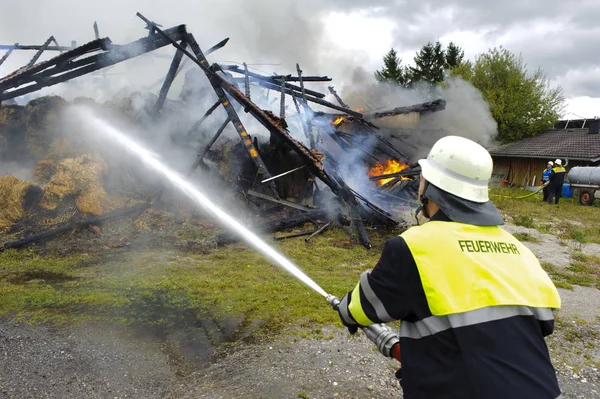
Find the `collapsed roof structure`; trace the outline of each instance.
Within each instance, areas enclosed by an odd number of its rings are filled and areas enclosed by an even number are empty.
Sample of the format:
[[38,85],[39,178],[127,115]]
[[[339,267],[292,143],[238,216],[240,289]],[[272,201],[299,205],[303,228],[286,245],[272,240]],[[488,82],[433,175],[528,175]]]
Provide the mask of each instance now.
[[[419,169],[387,135],[381,134],[381,129],[396,128],[400,133],[412,130],[418,123],[420,115],[445,110],[445,101],[440,99],[434,101],[377,112],[360,112],[349,107],[330,85],[329,90],[339,104],[325,100],[326,95],[306,87],[309,82],[327,82],[332,80],[325,76],[305,76],[298,64],[296,74],[268,76],[248,71],[247,65],[223,65],[209,62],[207,56],[226,45],[228,38],[203,52],[193,35],[182,25],[165,29],[138,13],[149,31],[148,35],[126,45],[116,45],[108,37],[100,38],[95,24],[96,39],[81,46],[61,47],[52,36],[42,46],[0,46],[8,51],[0,60],[1,65],[14,50],[36,50],[35,55],[27,65],[0,79],[0,103],[97,71],[167,46],[173,46],[177,49],[161,87],[152,111],[159,116],[174,80],[181,68],[185,56],[198,66],[208,79],[218,100],[189,128],[188,139],[194,136],[203,122],[220,106],[226,111],[226,119],[205,146],[199,150],[189,172],[206,166],[205,162],[226,126],[230,124],[234,127],[248,164],[243,172],[260,177],[247,184],[242,176],[237,178],[245,194],[257,200],[276,204],[309,214],[316,206],[301,205],[304,200],[327,186],[335,196],[345,204],[361,243],[369,249],[370,243],[364,224],[365,220],[391,225],[399,223],[402,219],[393,211],[399,207],[402,213],[414,206]],[[273,163],[265,160],[268,156],[245,126],[238,113],[242,108],[270,132],[269,151],[279,151],[280,163],[273,171]],[[252,99],[251,84],[280,94],[280,114],[276,115],[270,111],[261,109]],[[343,173],[340,166],[347,160],[350,153],[358,153],[368,167],[358,166],[370,186],[352,184],[353,177]],[[299,122],[304,136],[300,141],[290,133],[288,123],[292,117]],[[297,178],[293,184],[301,186],[291,196],[283,187],[290,176],[302,176],[299,183]],[[43,51],[60,51],[59,55],[42,62],[37,62]],[[294,104],[296,115],[286,115],[286,100]],[[332,112],[313,110],[312,103]],[[295,154],[295,161],[283,155],[290,152]]]

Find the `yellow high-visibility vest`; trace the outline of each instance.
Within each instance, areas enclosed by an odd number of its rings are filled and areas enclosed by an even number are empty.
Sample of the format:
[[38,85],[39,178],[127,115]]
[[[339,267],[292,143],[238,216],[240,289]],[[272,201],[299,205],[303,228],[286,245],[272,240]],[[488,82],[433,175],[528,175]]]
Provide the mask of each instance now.
[[485,307],[509,305],[525,306],[537,308],[560,308],[561,301],[557,290],[533,253],[513,236],[497,226],[478,226],[460,223],[441,221],[431,221],[419,226],[413,227],[400,235],[406,242],[415,260],[431,312],[436,316],[467,312]]
[[559,167],[555,167],[552,169],[555,173],[566,172],[566,169],[563,167],[561,166],[557,166]]

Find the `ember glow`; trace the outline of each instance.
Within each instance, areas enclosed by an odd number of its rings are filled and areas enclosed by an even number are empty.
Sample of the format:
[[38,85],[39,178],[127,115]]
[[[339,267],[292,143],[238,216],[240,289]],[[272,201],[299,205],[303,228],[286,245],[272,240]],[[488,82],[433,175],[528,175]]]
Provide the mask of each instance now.
[[[367,166],[368,172],[368,176],[371,177],[384,175],[398,173],[408,168],[408,165],[400,162],[396,160],[387,160],[384,164],[377,162],[375,166],[371,168]],[[384,179],[378,180],[376,182],[377,186],[381,186],[388,182],[392,181],[395,178],[388,178]],[[409,180],[409,177],[402,177],[401,180]]]
[[339,117],[335,119],[332,123],[334,126],[338,126],[340,124],[345,120],[343,116],[339,116]]

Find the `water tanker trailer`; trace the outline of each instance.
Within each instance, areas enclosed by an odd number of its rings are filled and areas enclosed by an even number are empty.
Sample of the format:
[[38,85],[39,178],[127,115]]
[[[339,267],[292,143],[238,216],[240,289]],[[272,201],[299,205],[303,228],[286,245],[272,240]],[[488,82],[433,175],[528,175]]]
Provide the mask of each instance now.
[[579,192],[579,200],[581,205],[592,205],[596,197],[598,190],[600,190],[600,167],[573,167],[568,173],[567,178],[569,187]]

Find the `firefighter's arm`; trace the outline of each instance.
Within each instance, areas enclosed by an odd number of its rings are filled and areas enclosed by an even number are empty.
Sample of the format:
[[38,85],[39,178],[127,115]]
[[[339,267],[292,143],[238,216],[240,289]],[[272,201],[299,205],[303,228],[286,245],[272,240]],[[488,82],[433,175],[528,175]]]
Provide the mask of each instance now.
[[412,300],[410,295],[411,289],[408,285],[412,284],[415,280],[412,275],[417,274],[418,285],[420,283],[417,270],[409,250],[403,239],[398,237],[387,241],[381,256],[374,269],[365,271],[352,291],[342,298],[339,308],[340,316],[344,325],[355,325],[366,326],[377,323],[384,323],[400,319],[407,314]]

